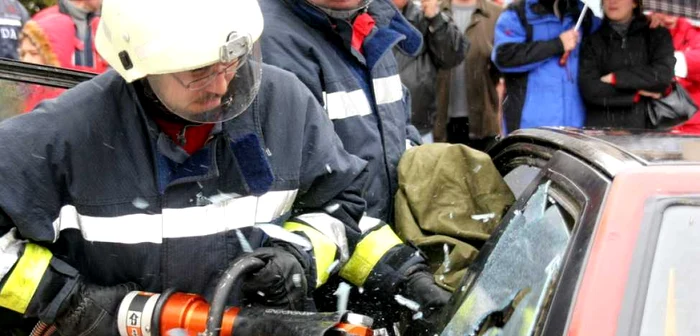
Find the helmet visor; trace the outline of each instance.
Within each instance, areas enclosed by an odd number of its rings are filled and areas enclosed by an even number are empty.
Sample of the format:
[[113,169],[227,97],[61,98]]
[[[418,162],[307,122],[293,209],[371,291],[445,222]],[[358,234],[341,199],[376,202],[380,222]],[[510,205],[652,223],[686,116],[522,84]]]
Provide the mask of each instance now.
[[175,73],[148,76],[149,83],[161,103],[173,113],[188,121],[199,123],[215,123],[230,120],[244,112],[255,98],[259,90],[261,75],[261,52],[258,43],[253,43],[251,47],[235,56],[228,55],[224,56],[222,51],[222,60],[214,64],[192,70]]

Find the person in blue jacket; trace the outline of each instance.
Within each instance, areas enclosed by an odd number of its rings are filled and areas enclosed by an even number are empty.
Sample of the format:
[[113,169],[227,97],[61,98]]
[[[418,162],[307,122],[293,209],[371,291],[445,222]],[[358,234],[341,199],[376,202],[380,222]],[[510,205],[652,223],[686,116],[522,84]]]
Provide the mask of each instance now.
[[[397,165],[406,149],[421,142],[420,134],[410,123],[410,95],[401,82],[393,52],[395,46],[410,56],[416,56],[423,44],[420,32],[407,21],[390,0],[261,0],[260,4],[265,18],[265,27],[261,40],[263,58],[266,62],[294,73],[311,91],[314,96],[324,107],[345,149],[368,162],[369,178],[362,197],[367,201],[367,212],[358,225],[363,235],[358,247],[370,246],[364,242],[377,242],[375,251],[381,251],[383,256],[378,265],[384,266],[362,269],[373,269],[368,276],[360,277],[346,276],[349,271],[365,262],[356,252],[338,274],[358,288],[365,288],[363,299],[351,300],[351,310],[375,316],[375,325],[384,326],[382,313],[406,312],[405,307],[399,306],[393,298],[399,288],[409,285],[419,293],[414,300],[420,305],[426,321],[430,322],[438,316],[437,312],[449,299],[449,293],[436,285],[432,275],[419,265],[424,265],[422,255],[408,245],[385,244],[398,238],[389,227],[394,217],[393,199],[398,187]],[[335,304],[324,295],[316,295],[320,309],[336,309]],[[325,286],[331,299],[335,286]],[[386,277],[396,271],[400,274],[399,278]],[[447,21],[435,22],[444,25]]]
[[23,26],[29,19],[29,14],[23,5],[18,0],[0,0],[0,58],[18,59],[19,36]]
[[[492,60],[506,78],[506,94],[503,104],[503,110],[506,132],[511,132],[520,128],[527,128],[543,126],[562,126],[583,127],[585,119],[585,109],[577,84],[580,37],[588,34],[599,25],[599,21],[588,13],[579,32],[574,29],[583,5],[578,0],[521,0],[512,4],[499,17],[495,30],[495,45],[491,56]],[[562,62],[565,54],[569,54],[566,62]]]
[[394,45],[407,54],[414,56],[422,49],[422,35],[403,16],[390,0],[262,0],[261,5],[265,19],[265,29],[261,38],[263,58],[267,63],[280,67],[297,75],[325,108],[346,150],[367,161],[370,177],[364,196],[367,201],[367,216],[391,223],[393,218],[393,197],[399,185],[396,170],[399,160],[406,148],[421,143],[419,131],[410,124],[410,101],[407,89],[402,85],[396,60],[392,52]]

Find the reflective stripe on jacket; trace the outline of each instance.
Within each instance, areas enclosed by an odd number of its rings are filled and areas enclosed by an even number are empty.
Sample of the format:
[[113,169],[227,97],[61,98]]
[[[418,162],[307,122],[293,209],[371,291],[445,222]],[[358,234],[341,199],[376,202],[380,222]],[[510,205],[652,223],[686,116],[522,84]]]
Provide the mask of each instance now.
[[[5,121],[0,127],[0,230],[4,236],[0,240],[0,278],[25,258],[19,251],[32,252],[46,269],[46,253],[36,252],[27,241],[47,248],[51,255],[73,266],[86,282],[101,285],[113,285],[131,281],[148,291],[161,292],[170,287],[187,292],[211,294],[221,272],[249,246],[254,249],[264,245],[270,236],[285,240],[285,231],[278,227],[291,216],[312,214],[334,230],[321,231],[350,256],[360,233],[357,222],[364,211],[364,202],[360,196],[364,180],[365,162],[345,152],[322,109],[304,86],[291,74],[270,66],[263,66],[263,76],[258,97],[243,114],[216,127],[206,146],[189,157],[158,129],[142,110],[132,85],[126,84],[116,72],[110,71],[68,91],[55,100],[45,101],[34,111]],[[0,297],[0,305],[19,311],[22,300],[4,300],[16,293],[3,288]],[[17,238],[7,233],[11,228],[16,228]]]

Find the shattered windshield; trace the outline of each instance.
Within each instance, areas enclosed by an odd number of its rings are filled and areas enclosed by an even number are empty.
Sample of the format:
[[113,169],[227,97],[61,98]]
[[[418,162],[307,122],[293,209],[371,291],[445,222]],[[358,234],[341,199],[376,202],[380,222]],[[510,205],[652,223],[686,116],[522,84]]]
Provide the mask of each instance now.
[[460,291],[469,290],[457,312],[442,333],[443,336],[472,335],[531,335],[535,328],[536,318],[545,306],[557,274],[570,237],[567,222],[560,208],[548,196],[550,182],[539,186],[522,210],[515,210],[515,214],[489,256],[480,274],[476,275],[474,285],[469,288],[462,287]]

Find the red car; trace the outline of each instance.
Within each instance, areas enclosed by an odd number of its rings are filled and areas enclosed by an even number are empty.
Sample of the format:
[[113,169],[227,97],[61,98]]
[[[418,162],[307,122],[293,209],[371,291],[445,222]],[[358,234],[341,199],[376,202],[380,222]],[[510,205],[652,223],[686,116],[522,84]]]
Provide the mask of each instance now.
[[574,336],[635,335],[700,335],[700,235],[700,137],[675,135],[667,133],[635,133],[627,131],[585,131],[569,129],[531,129],[514,132],[489,152],[493,160],[518,199],[509,211],[468,272],[446,313],[441,335],[568,335]]
[[[627,335],[700,335],[700,260],[700,137],[648,132],[636,133],[625,131],[584,131],[569,129],[532,129],[513,132],[490,151],[495,164],[518,199],[504,217],[499,227],[482,249],[446,310],[438,335],[561,335],[584,336]],[[0,60],[0,120],[22,112],[23,102],[35,86],[30,84],[68,88],[91,78],[93,74]]]

